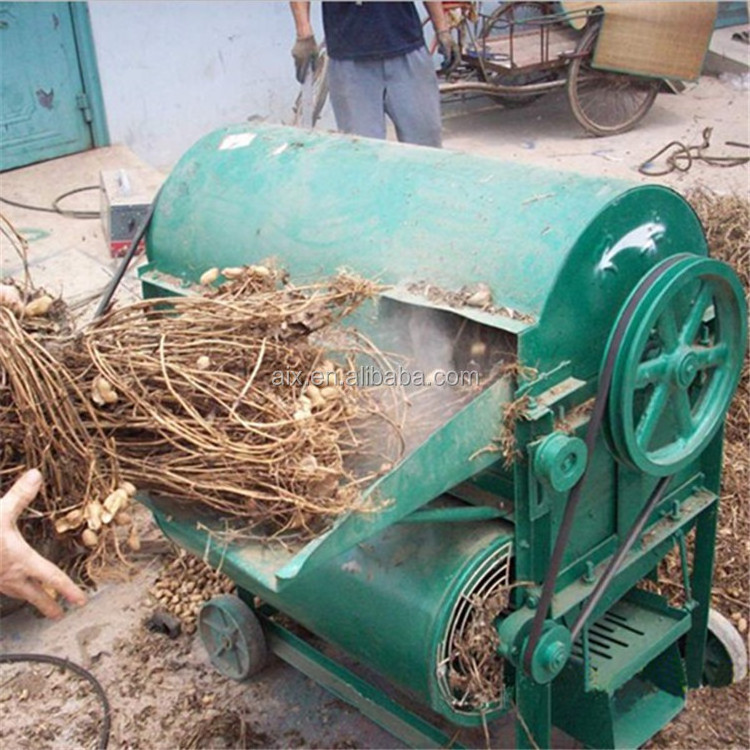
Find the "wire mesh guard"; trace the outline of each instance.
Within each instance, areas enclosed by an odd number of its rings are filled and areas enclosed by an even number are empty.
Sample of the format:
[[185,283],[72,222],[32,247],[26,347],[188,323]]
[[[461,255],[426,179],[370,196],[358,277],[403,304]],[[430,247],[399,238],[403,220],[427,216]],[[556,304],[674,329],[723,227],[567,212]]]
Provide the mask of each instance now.
[[506,696],[504,682],[504,661],[497,651],[499,643],[494,624],[495,619],[508,606],[512,548],[512,543],[508,542],[491,555],[474,571],[456,598],[443,638],[438,646],[437,681],[441,695],[456,713],[468,716],[486,715],[506,707]]

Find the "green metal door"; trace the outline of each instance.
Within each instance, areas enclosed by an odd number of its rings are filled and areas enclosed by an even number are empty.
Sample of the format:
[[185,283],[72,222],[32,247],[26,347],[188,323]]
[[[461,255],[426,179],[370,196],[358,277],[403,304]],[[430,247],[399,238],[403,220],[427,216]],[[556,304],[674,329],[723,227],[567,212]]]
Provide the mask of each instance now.
[[2,2],[0,6],[0,67],[2,74],[0,89],[0,171],[85,150],[106,141],[106,126],[98,125],[99,134],[93,124],[92,101],[95,106],[101,102],[85,3],[57,2]]

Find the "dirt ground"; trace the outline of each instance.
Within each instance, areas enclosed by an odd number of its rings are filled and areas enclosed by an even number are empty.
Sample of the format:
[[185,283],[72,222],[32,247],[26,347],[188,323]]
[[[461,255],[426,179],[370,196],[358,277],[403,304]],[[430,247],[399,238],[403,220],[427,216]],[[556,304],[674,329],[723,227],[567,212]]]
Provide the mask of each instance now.
[[[157,606],[148,591],[174,556],[152,527],[130,580],[98,587],[85,608],[69,612],[61,622],[43,621],[26,608],[1,619],[0,652],[33,652],[65,657],[90,670],[100,682],[110,701],[112,723],[110,747],[139,749],[269,747],[385,748],[402,746],[394,738],[275,657],[253,681],[240,684],[224,678],[213,669],[196,635],[184,632],[174,640],[147,630],[143,623]],[[559,98],[548,97],[525,110],[486,109],[469,115],[455,114],[446,120],[446,146],[509,159],[521,159],[586,172],[646,181],[636,173],[637,164],[673,138],[696,144],[704,127],[714,126],[714,152],[727,153],[726,141],[748,142],[748,93],[731,82],[706,79],[683,95],[661,98],[639,131],[619,138],[584,139]],[[50,664],[32,665],[0,664],[0,741],[5,748],[94,748],[101,728],[103,712],[88,683]],[[750,682],[746,681],[729,689],[691,691],[686,709],[650,743],[658,748],[750,748],[748,717]],[[687,174],[674,174],[657,180],[681,191],[699,184],[727,193],[747,193],[748,167],[727,170],[696,163]],[[717,592],[717,606],[736,623],[748,616],[748,570],[739,571],[737,588]],[[512,746],[512,734],[507,726],[493,736],[493,746]],[[38,226],[39,219],[20,212],[19,226]],[[746,566],[747,555],[723,561],[726,566]],[[46,182],[55,193],[66,186],[59,181]],[[56,241],[55,233],[43,243]],[[89,249],[86,264],[95,254]]]

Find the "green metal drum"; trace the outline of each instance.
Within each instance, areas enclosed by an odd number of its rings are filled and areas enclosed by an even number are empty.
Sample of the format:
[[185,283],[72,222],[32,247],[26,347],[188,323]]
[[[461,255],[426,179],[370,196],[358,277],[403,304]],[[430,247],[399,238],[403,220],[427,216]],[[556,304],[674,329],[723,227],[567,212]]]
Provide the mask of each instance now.
[[[428,311],[501,338],[523,375],[496,378],[363,492],[365,499],[388,498],[364,513],[350,512],[306,545],[284,547],[255,540],[227,546],[197,530],[194,516],[156,509],[164,533],[227,572],[247,601],[258,597],[410,693],[455,724],[472,725],[494,718],[516,702],[518,747],[549,747],[552,723],[589,745],[631,747],[646,741],[684,707],[686,688],[699,686],[703,673],[720,480],[723,419],[736,385],[746,345],[746,307],[741,286],[729,266],[709,258],[701,225],[687,202],[672,190],[485,159],[465,154],[273,126],[243,124],[211,133],[186,153],[160,191],[147,239],[148,263],[139,269],[145,297],[199,293],[202,272],[274,259],[297,284],[333,276],[341,266],[390,286],[378,300],[348,321],[388,352],[394,317]],[[508,606],[495,621],[505,676],[489,703],[473,700],[455,679],[453,654],[485,597],[507,589]],[[252,672],[251,620],[237,604],[205,609],[204,632],[213,659],[231,675]],[[677,608],[640,586],[675,548],[682,563],[685,604]],[[493,307],[451,309],[414,290],[426,283],[454,293],[481,283],[491,290]],[[511,401],[520,415],[513,427],[518,458],[506,466],[495,448],[505,429],[503,414]],[[348,695],[355,703],[361,684],[350,674]],[[299,662],[321,660],[298,647]]]
[[[503,591],[511,582],[512,528],[505,522],[458,523],[432,522],[393,525],[379,535],[308,572],[302,573],[278,594],[259,585],[259,558],[241,545],[223,546],[216,537],[212,541],[172,508],[169,513],[157,511],[156,516],[163,531],[178,544],[202,556],[208,548],[210,562],[231,577],[241,589],[259,597],[395,683],[455,723],[471,725],[494,718],[508,707],[508,698],[502,684],[491,704],[477,706],[468,692],[451,684],[451,664],[456,646],[471,624],[477,603]],[[249,675],[254,650],[241,614],[231,607],[226,611],[217,604],[201,616],[201,628],[206,630],[211,653],[221,671],[237,679]],[[220,636],[226,631],[236,635],[229,647]],[[228,650],[239,655],[236,660],[225,656]],[[243,636],[238,648],[236,634]]]

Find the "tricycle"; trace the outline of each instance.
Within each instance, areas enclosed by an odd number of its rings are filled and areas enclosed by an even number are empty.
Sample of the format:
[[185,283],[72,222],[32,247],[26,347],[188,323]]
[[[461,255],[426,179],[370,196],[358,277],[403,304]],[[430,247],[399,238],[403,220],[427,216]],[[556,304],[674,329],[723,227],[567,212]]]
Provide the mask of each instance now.
[[662,78],[631,75],[598,69],[591,65],[605,11],[600,7],[568,11],[561,9],[560,4],[551,2],[503,2],[490,15],[483,15],[478,2],[445,2],[444,6],[460,50],[460,60],[452,69],[439,71],[441,95],[447,98],[474,93],[486,95],[508,108],[526,105],[549,92],[565,88],[573,115],[588,133],[597,136],[613,135],[629,130],[647,114],[663,84]]

